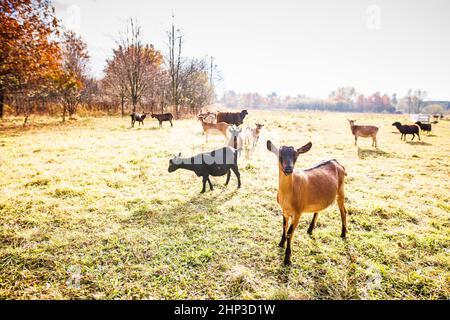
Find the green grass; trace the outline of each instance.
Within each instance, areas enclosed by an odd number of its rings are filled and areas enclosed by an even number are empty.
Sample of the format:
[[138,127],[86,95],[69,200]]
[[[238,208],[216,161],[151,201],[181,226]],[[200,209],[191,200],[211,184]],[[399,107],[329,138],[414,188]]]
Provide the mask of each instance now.
[[[165,125],[163,129],[149,119],[144,128],[129,129],[129,118],[83,118],[60,125],[57,119],[35,118],[36,125],[23,130],[18,119],[5,119],[0,127],[0,299],[132,299],[450,299],[450,122],[442,121],[434,127],[432,136],[423,136],[422,143],[403,142],[390,124],[403,116],[320,113],[252,112],[246,123],[264,122],[265,126],[257,149],[250,155],[244,153],[240,161],[243,186],[239,191],[234,175],[229,186],[224,186],[225,178],[213,178],[215,190],[201,195],[201,180],[188,171],[167,172],[169,158],[180,152],[186,156],[223,146],[223,138],[216,136],[205,145],[199,122],[191,120],[176,121],[173,129]],[[276,158],[264,148],[266,139],[271,139],[276,145],[289,144],[299,147],[309,141],[313,142],[313,149],[298,160],[297,168],[311,167],[322,160],[335,158],[347,168],[346,205],[350,213],[348,239],[339,238],[341,224],[337,205],[332,206],[320,214],[315,233],[311,238],[305,233],[312,217],[309,213],[303,216],[293,242],[292,267],[283,267],[283,251],[277,247],[281,233],[282,218],[276,199],[278,176]],[[379,149],[371,148],[371,140],[361,139],[356,148],[346,120],[350,117],[383,127],[379,133]]]

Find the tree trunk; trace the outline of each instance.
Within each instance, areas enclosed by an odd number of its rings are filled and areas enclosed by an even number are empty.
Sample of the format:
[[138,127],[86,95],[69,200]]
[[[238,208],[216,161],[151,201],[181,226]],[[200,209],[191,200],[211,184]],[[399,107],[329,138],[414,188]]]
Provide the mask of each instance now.
[[4,89],[2,88],[0,88],[0,118],[3,118],[4,110]]
[[121,99],[121,112],[122,118],[123,118],[125,114],[124,105],[124,97],[122,94]]
[[64,103],[63,109],[62,122],[64,123],[65,122],[66,114],[66,110],[67,108],[65,104]]

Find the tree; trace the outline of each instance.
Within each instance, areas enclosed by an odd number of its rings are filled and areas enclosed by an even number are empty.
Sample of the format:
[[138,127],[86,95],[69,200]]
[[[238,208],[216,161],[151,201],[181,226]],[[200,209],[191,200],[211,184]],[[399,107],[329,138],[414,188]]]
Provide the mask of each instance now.
[[118,49],[114,50],[113,62],[115,58],[118,61],[114,65],[121,82],[124,82],[127,96],[132,105],[133,112],[135,112],[138,104],[154,82],[155,78],[159,71],[160,65],[162,64],[163,58],[159,51],[155,50],[153,45],[144,44],[142,38],[141,28],[136,22],[131,19],[129,27],[125,33],[118,42]]
[[125,104],[127,97],[127,81],[126,72],[123,66],[121,66],[117,55],[115,54],[113,58],[107,60],[105,69],[104,71],[105,75],[102,81],[103,86],[103,90],[108,96],[113,97],[113,101],[119,99],[121,107],[121,114],[124,118],[125,110]]
[[393,107],[397,107],[398,102],[397,98],[397,94],[395,92],[392,96],[391,100],[391,104]]
[[29,105],[47,88],[50,75],[59,68],[60,54],[60,49],[56,40],[58,35],[58,25],[54,10],[49,0],[1,0],[0,15],[0,119],[4,115],[4,104],[6,95],[17,95],[16,102],[27,104],[26,113],[30,112]]
[[89,56],[87,50],[87,46],[80,37],[73,32],[70,31],[65,33],[61,44],[62,50],[62,61],[61,70],[56,77],[57,87],[60,94],[63,105],[63,110],[62,121],[65,122],[66,112],[68,112],[69,116],[73,116],[76,112],[78,104],[81,102],[82,94],[82,90],[84,87],[84,82],[87,82],[87,69],[89,61]]
[[332,92],[329,97],[331,100],[340,101],[344,102],[351,103],[356,94],[356,92],[355,88],[351,87],[341,87],[334,91]]
[[205,106],[211,103],[214,99],[214,89],[210,82],[208,64],[205,60],[191,59],[184,69],[181,71],[180,82],[182,90],[181,95],[182,96],[181,101],[190,107],[191,112],[195,113],[201,110]]
[[444,108],[442,105],[438,104],[430,104],[423,108],[422,112],[428,114],[440,114],[444,112]]
[[408,113],[419,113],[421,112],[424,105],[423,103],[427,96],[427,92],[425,90],[419,89],[414,90],[410,89],[409,89],[407,93],[406,98],[408,102]]
[[171,97],[171,101],[175,108],[177,116],[179,112],[179,107],[181,103],[181,88],[180,79],[182,63],[182,52],[183,36],[180,29],[175,28],[174,20],[174,16],[172,16],[172,21],[171,30],[167,32],[168,39],[169,53],[168,57],[166,58],[170,79]]

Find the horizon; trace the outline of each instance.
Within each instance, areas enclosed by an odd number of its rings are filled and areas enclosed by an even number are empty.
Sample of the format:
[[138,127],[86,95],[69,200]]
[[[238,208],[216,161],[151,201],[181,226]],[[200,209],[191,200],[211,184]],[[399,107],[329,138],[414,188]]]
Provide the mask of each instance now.
[[110,56],[119,32],[125,28],[128,19],[136,17],[142,28],[145,41],[154,45],[156,49],[166,53],[165,37],[174,13],[176,26],[182,30],[184,35],[184,57],[200,57],[213,56],[224,80],[217,87],[218,94],[231,90],[242,93],[258,93],[264,96],[276,92],[278,96],[292,96],[303,95],[313,98],[325,98],[338,87],[353,86],[357,92],[367,96],[377,92],[403,97],[409,89],[425,89],[428,93],[428,100],[449,101],[450,97],[448,75],[450,71],[450,59],[446,58],[449,51],[450,21],[445,15],[450,4],[442,0],[424,1],[365,1],[348,0],[337,2],[329,0],[323,0],[319,3],[299,2],[288,0],[259,3],[253,0],[240,3],[234,0],[225,3],[200,0],[187,3],[177,0],[160,3],[153,3],[130,0],[125,8],[121,3],[102,0],[58,0],[53,2],[57,15],[66,27],[80,34],[87,43],[91,57],[91,70],[94,77],[101,78],[106,58]]

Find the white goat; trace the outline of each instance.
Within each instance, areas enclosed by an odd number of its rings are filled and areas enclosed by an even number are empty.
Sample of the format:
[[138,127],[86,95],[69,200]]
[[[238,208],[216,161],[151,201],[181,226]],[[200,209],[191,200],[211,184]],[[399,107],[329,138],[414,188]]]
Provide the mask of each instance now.
[[244,145],[244,138],[242,133],[242,129],[235,126],[233,126],[228,130],[231,134],[231,136],[228,143],[228,146],[233,148],[237,150],[238,151],[238,155],[240,155]]
[[256,128],[247,127],[245,130],[243,134],[246,146],[247,144],[249,147],[251,142],[253,148],[255,148],[259,139],[261,130],[261,129],[265,126],[257,123],[256,126]]

